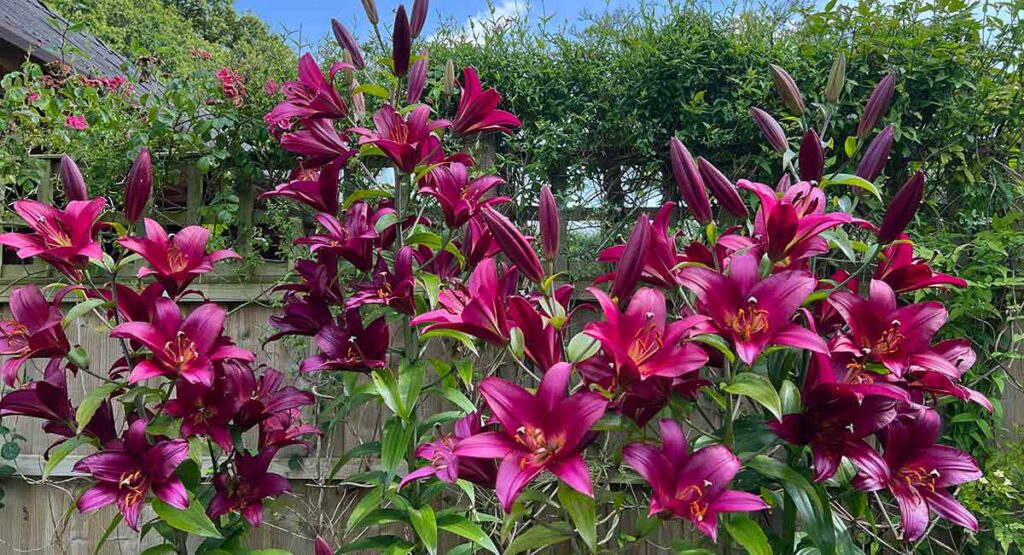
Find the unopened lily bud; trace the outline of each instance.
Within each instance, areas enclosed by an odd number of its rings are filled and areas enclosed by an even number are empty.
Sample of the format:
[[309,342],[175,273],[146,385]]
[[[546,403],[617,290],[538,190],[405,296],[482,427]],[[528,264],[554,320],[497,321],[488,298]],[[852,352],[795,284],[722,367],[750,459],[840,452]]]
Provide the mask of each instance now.
[[841,96],[845,82],[845,78],[847,61],[844,53],[840,52],[835,59],[826,83],[825,96],[826,100],[831,103],[837,103]]
[[60,173],[61,182],[66,196],[69,201],[82,201],[87,200],[88,196],[87,188],[82,175],[76,163],[68,156],[65,154],[61,156]]
[[362,120],[365,117],[366,111],[365,97],[363,92],[356,92],[361,84],[354,78],[351,83],[351,94],[353,109],[353,116],[357,122]]
[[619,302],[632,293],[642,274],[646,252],[648,248],[651,232],[651,226],[647,215],[642,213],[625,245],[614,275],[611,296]]
[[341,22],[336,19],[332,19],[332,27],[337,43],[343,50],[349,54],[353,66],[358,69],[363,69],[365,66],[365,62],[362,56],[358,43],[345,26]]
[[408,104],[414,104],[420,101],[427,80],[428,60],[429,53],[425,48],[420,54],[421,59],[413,63],[408,77],[406,100]]
[[760,129],[771,147],[779,153],[784,153],[788,150],[789,146],[785,133],[778,121],[765,111],[755,107],[751,109],[751,114]]
[[415,0],[413,6],[411,20],[411,35],[414,39],[419,36],[425,23],[426,18],[428,14],[429,4],[428,0]]
[[805,105],[800,92],[793,78],[782,68],[776,65],[770,64],[770,71],[773,82],[777,92],[787,107],[797,115],[802,115],[805,110]]
[[879,244],[888,244],[899,238],[916,213],[923,197],[925,178],[924,171],[918,171],[903,185],[893,198],[884,216],[878,235]]
[[493,238],[507,258],[512,262],[525,277],[536,283],[540,283],[544,277],[544,272],[539,258],[527,239],[509,219],[489,206],[485,206],[480,213]]
[[556,202],[549,185],[543,185],[541,189],[539,211],[539,224],[543,250],[544,255],[547,260],[554,260],[558,256],[560,237],[560,227],[559,214]]
[[698,168],[708,188],[723,208],[737,217],[746,218],[749,214],[747,208],[733,183],[719,170],[704,158],[698,157]]
[[856,175],[868,181],[873,182],[882,172],[890,155],[893,142],[893,125],[889,125],[878,134],[868,147],[856,171]]
[[142,216],[149,198],[152,187],[152,176],[151,159],[148,149],[143,148],[137,156],[129,172],[127,179],[124,200],[124,217],[130,222],[135,222]]
[[396,13],[394,25],[392,32],[393,52],[392,50],[393,68],[393,74],[397,77],[404,77],[408,72],[411,53],[411,32],[408,17],[404,5],[400,5]]
[[805,181],[821,182],[824,170],[824,151],[819,137],[814,129],[809,129],[806,133],[802,140],[798,156],[799,172],[800,178]]
[[363,7],[368,19],[372,25],[376,26],[379,22],[378,14],[374,0],[362,0]]
[[682,198],[697,221],[704,225],[712,220],[711,209],[704,184],[696,164],[688,150],[677,138],[673,137],[670,142],[670,154],[674,177]]
[[456,76],[454,63],[452,59],[448,59],[444,68],[443,83],[443,91],[446,96],[453,96],[456,82]]
[[866,137],[885,114],[888,110],[894,93],[895,77],[894,73],[889,73],[879,82],[866,103],[865,108],[858,126],[857,133],[857,137],[861,139]]

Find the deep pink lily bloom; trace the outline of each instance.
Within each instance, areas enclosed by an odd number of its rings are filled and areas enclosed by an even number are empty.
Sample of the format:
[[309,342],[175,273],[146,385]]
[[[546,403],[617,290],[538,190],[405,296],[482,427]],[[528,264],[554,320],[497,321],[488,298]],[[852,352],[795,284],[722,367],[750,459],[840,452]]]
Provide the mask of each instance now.
[[479,413],[473,412],[455,422],[453,433],[443,435],[434,441],[418,446],[414,454],[419,458],[430,461],[428,464],[407,474],[400,482],[399,489],[410,482],[433,476],[444,483],[453,484],[460,478],[485,487],[493,488],[495,484],[497,466],[493,460],[455,456],[454,449],[459,442],[483,431],[484,427]]
[[144,218],[146,237],[124,237],[117,240],[118,245],[141,256],[149,265],[140,268],[137,275],[140,279],[150,275],[163,285],[168,295],[173,297],[179,294],[199,275],[212,271],[217,262],[228,259],[241,259],[233,250],[218,250],[208,254],[206,250],[210,237],[210,230],[200,226],[188,226],[177,233],[169,236],[161,225],[152,219]]
[[333,316],[329,307],[317,293],[310,293],[302,295],[292,290],[285,294],[283,307],[280,314],[271,315],[268,323],[278,331],[266,339],[267,343],[274,341],[286,336],[314,336],[326,326],[332,324]]
[[480,262],[470,276],[467,286],[455,283],[441,291],[438,298],[439,308],[417,316],[411,321],[411,325],[430,324],[424,328],[424,332],[438,329],[449,329],[463,332],[497,346],[502,346],[509,342],[510,334],[510,326],[507,318],[504,297],[501,293],[504,279],[499,281],[496,264],[493,258],[487,258]]
[[103,451],[83,458],[74,467],[75,471],[88,473],[98,480],[97,484],[86,490],[77,502],[77,508],[84,514],[115,503],[126,524],[134,530],[138,530],[138,522],[146,496],[150,491],[167,504],[179,509],[186,509],[189,503],[187,490],[173,471],[188,457],[188,442],[182,439],[168,440],[158,439],[151,445],[146,437],[147,420],[137,419],[128,427],[123,440],[108,441]]
[[903,415],[884,429],[879,436],[884,448],[883,456],[885,465],[881,474],[871,475],[861,472],[853,481],[854,487],[869,491],[888,488],[899,504],[905,542],[917,541],[925,532],[929,523],[929,510],[956,524],[978,532],[978,523],[974,516],[961,505],[946,488],[977,480],[984,476],[970,455],[954,448],[935,444],[940,434],[941,421],[936,411],[921,407],[915,414]]
[[14,210],[35,233],[30,234],[18,233],[0,233],[0,244],[15,249],[19,258],[24,259],[37,256],[77,283],[82,279],[82,270],[88,263],[89,259],[98,260],[102,258],[102,249],[94,239],[96,222],[104,210],[106,199],[98,198],[88,201],[71,201],[63,211],[34,200],[20,200],[13,203]]
[[343,314],[339,314],[335,322],[322,328],[315,336],[315,342],[322,353],[304,359],[300,365],[300,371],[305,373],[329,370],[367,371],[385,367],[389,342],[389,332],[385,315],[364,326],[358,310],[346,310]]
[[544,371],[563,359],[562,334],[551,321],[550,317],[541,314],[525,297],[515,296],[508,300],[508,315],[514,326],[522,332],[524,343],[524,354],[539,368]]
[[[301,120],[316,118],[340,119],[348,113],[347,107],[335,88],[328,80],[310,54],[305,54],[300,59],[298,65],[298,81],[288,81],[281,86],[281,91],[286,99],[272,109],[267,118],[272,124],[279,125],[296,119]],[[345,67],[336,64],[330,71],[329,80],[333,81],[336,72]]]
[[407,117],[403,117],[392,105],[386,104],[376,112],[373,117],[376,129],[354,128],[353,131],[360,135],[360,144],[372,144],[381,149],[403,173],[413,173],[418,165],[425,162],[441,161],[442,155],[439,138],[433,132],[448,126],[449,122],[445,120],[430,121],[430,106],[422,105],[414,109]]
[[[60,359],[55,358],[48,363],[42,380],[29,383],[6,394],[0,401],[0,417],[9,416],[24,416],[44,420],[43,430],[48,433],[66,438],[74,437],[77,433],[76,412],[69,399],[66,376],[67,370]],[[83,435],[97,439],[102,444],[116,437],[113,420],[113,414],[109,400],[105,400],[99,409],[82,431]],[[52,444],[51,449],[62,441]]]
[[372,280],[368,282],[359,283],[354,286],[355,291],[350,296],[345,304],[347,310],[352,310],[366,304],[374,304],[387,305],[404,314],[413,315],[415,311],[415,303],[412,295],[415,284],[412,262],[414,257],[414,250],[410,247],[404,247],[395,255],[394,270],[390,268],[385,260],[379,256]]
[[661,449],[645,443],[631,443],[623,450],[623,460],[643,477],[651,486],[653,491],[650,504],[650,514],[667,513],[674,517],[690,520],[700,531],[715,541],[717,537],[717,515],[721,513],[765,510],[769,507],[760,496],[727,488],[741,467],[740,460],[723,445],[711,445],[690,454],[684,432],[677,423],[669,419],[662,419],[660,423],[663,445]]
[[380,237],[372,224],[368,204],[360,201],[355,203],[347,210],[343,223],[329,213],[317,213],[316,220],[325,230],[326,234],[316,234],[296,239],[295,244],[309,246],[312,253],[317,254],[324,251],[339,255],[361,271],[370,271],[372,267],[374,242]]
[[894,385],[876,382],[862,364],[839,353],[831,355],[814,353],[802,390],[804,412],[786,415],[781,422],[772,420],[767,424],[779,437],[790,443],[798,445],[811,445],[815,481],[825,481],[836,473],[844,455],[866,472],[876,472],[884,465],[880,457],[863,439],[883,428],[896,418],[898,404],[909,401],[909,395],[902,389]]
[[[904,376],[912,392],[921,394],[948,395],[967,401],[975,402],[987,409],[990,413],[995,411],[991,401],[981,393],[960,384],[961,377],[972,367],[976,360],[976,355],[969,339],[952,339],[939,342],[926,351],[911,356],[908,369]],[[917,402],[924,400],[918,397]]]
[[775,191],[763,184],[740,180],[737,186],[754,192],[758,197],[761,205],[755,219],[755,237],[772,260],[786,266],[811,257],[828,252],[828,242],[819,235],[829,229],[850,222],[852,217],[844,212],[824,213],[825,203],[823,191],[807,182],[800,182],[788,188],[781,199],[777,197]]
[[544,279],[544,272],[540,260],[529,239],[521,233],[517,227],[505,216],[490,206],[483,206],[480,210],[481,217],[488,227],[494,240],[511,263],[528,279],[539,284]]
[[518,496],[528,483],[547,469],[569,486],[583,494],[593,497],[592,481],[581,451],[584,446],[584,438],[591,428],[604,414],[608,401],[598,394],[584,391],[565,396],[572,367],[567,363],[558,363],[546,372],[535,395],[518,385],[496,377],[488,377],[479,386],[480,391],[503,430],[480,433],[459,441],[453,452],[458,457],[501,459],[496,480],[496,494],[505,512],[509,512]]
[[[640,279],[645,282],[663,288],[669,288],[673,289],[678,286],[677,276],[679,272],[678,265],[686,260],[678,251],[676,245],[676,234],[669,234],[669,223],[676,205],[674,202],[666,202],[655,217],[642,259],[642,271]],[[625,251],[626,245],[622,244],[604,249],[598,256],[598,261],[615,263],[619,266]],[[603,276],[602,280],[611,276]]]
[[[465,258],[467,266],[472,268],[478,266],[481,261],[492,257],[500,252],[500,247],[495,241],[488,227],[481,217],[477,215],[469,220],[464,230],[464,235],[459,247]],[[442,257],[446,253],[441,253]]]
[[326,302],[335,305],[342,304],[344,300],[338,276],[339,262],[337,255],[327,250],[320,250],[317,254],[315,260],[304,259],[296,261],[295,269],[300,278],[300,283],[283,284],[275,287],[273,291],[286,291],[302,293],[314,293]]
[[180,432],[182,439],[197,436],[206,436],[227,453],[232,451],[233,441],[229,424],[239,406],[237,398],[227,389],[222,381],[218,380],[211,386],[190,383],[185,380],[178,380],[175,385],[176,397],[163,404],[162,409],[165,413],[176,418],[182,418]]
[[521,121],[514,115],[506,111],[496,109],[501,100],[500,94],[493,88],[484,91],[475,70],[470,66],[463,69],[463,84],[456,116],[452,123],[452,131],[457,135],[463,136],[469,134],[478,132],[495,131],[511,134],[513,130],[522,126]]
[[282,149],[305,156],[302,162],[302,166],[307,169],[315,169],[330,164],[338,164],[342,168],[352,156],[356,154],[358,150],[350,147],[347,133],[338,133],[330,119],[316,119],[303,121],[303,129],[285,134],[280,139]]
[[301,445],[308,451],[313,448],[308,436],[320,435],[321,431],[317,426],[305,423],[302,419],[302,411],[297,407],[277,412],[259,423],[258,432],[258,446],[259,450],[268,449],[278,449],[293,445]]
[[623,385],[657,376],[674,378],[698,371],[708,360],[707,352],[688,339],[703,332],[713,332],[709,317],[702,315],[696,315],[668,322],[665,295],[659,290],[647,288],[638,289],[623,313],[609,296],[597,288],[589,288],[590,292],[596,297],[604,312],[605,320],[588,323],[583,332],[601,342],[601,347],[613,357],[619,382]]
[[900,237],[900,241],[891,243],[883,252],[883,259],[877,266],[874,278],[884,281],[890,285],[896,294],[910,292],[929,287],[940,287],[944,286],[967,287],[967,281],[951,275],[935,272],[925,260],[915,257],[913,245],[905,234]]
[[230,338],[222,335],[227,313],[222,307],[212,303],[207,303],[200,306],[183,319],[177,303],[170,299],[162,298],[157,301],[154,323],[142,322],[125,322],[115,327],[110,333],[111,338],[125,338],[137,341],[153,352],[153,358],[137,361],[129,377],[129,382],[133,383],[159,376],[179,376],[191,383],[212,386],[214,381],[214,364],[222,361],[235,360],[250,362],[256,358],[254,354],[233,344]]
[[9,300],[12,319],[0,321],[0,355],[10,356],[0,369],[0,375],[7,386],[13,386],[17,380],[18,373],[23,364],[30,359],[63,357],[69,352],[70,346],[62,326],[63,315],[55,304],[48,302],[36,285],[29,285],[13,290]]
[[471,179],[467,167],[457,161],[437,166],[427,173],[419,183],[419,193],[435,198],[441,207],[447,225],[454,229],[461,227],[483,207],[509,202],[510,198],[500,196],[484,197],[489,191],[503,184],[504,180],[497,176],[489,175]]
[[576,364],[587,384],[594,384],[605,392],[614,396],[608,410],[627,417],[634,421],[637,425],[643,427],[665,407],[675,394],[692,401],[701,387],[710,386],[711,381],[698,377],[688,376],[677,378],[667,378],[656,376],[643,380],[635,380],[627,384],[620,383],[614,360],[605,351]]
[[895,294],[888,284],[879,280],[872,280],[869,287],[869,295],[867,300],[856,294],[844,291],[836,292],[829,296],[829,302],[842,316],[850,328],[850,334],[841,338],[833,350],[867,358],[885,365],[897,378],[902,378],[910,362],[911,356],[927,350],[933,337],[946,321],[949,314],[940,302],[926,302],[898,307]]
[[782,271],[763,279],[759,279],[757,259],[749,253],[732,257],[727,275],[702,267],[689,267],[680,274],[681,283],[694,292],[721,334],[732,340],[739,358],[748,364],[752,363],[767,345],[782,345],[819,352],[827,352],[827,347],[820,337],[809,330],[791,322],[800,305],[815,289],[815,279],[808,273],[797,270]]
[[234,417],[235,425],[244,431],[273,416],[298,408],[314,404],[316,398],[309,392],[300,390],[293,386],[284,386],[284,375],[275,369],[267,368],[259,377],[246,365],[235,363],[224,364],[224,371],[227,387],[235,396],[240,405]]
[[276,449],[265,449],[254,455],[241,454],[235,457],[235,473],[230,476],[222,471],[213,478],[215,493],[207,508],[207,515],[214,519],[229,513],[240,513],[252,527],[259,527],[263,518],[263,503],[265,499],[278,496],[291,490],[290,484],[284,476],[268,471]]

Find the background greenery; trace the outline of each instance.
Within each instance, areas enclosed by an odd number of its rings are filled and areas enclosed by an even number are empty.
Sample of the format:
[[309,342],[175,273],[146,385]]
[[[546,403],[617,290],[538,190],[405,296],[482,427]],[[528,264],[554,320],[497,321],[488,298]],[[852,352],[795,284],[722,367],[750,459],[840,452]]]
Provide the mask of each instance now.
[[[504,106],[524,120],[523,131],[497,144],[495,166],[510,181],[505,193],[517,199],[520,219],[528,222],[540,182],[551,182],[561,203],[581,220],[572,229],[569,269],[578,279],[595,275],[595,250],[618,240],[637,207],[654,206],[677,195],[667,167],[667,139],[674,134],[729,175],[767,181],[781,173],[748,113],[756,105],[780,117],[786,112],[771,87],[767,64],[778,63],[793,75],[809,104],[821,99],[828,70],[839,51],[848,58],[842,113],[857,113],[876,82],[889,70],[897,74],[896,97],[885,122],[895,126],[895,151],[879,184],[888,199],[911,172],[924,168],[928,174],[928,195],[915,227],[919,255],[970,281],[971,288],[941,293],[951,312],[950,333],[973,338],[980,360],[964,382],[996,400],[1015,382],[1007,368],[1015,361],[1020,313],[1018,263],[1024,240],[1021,203],[1024,132],[1024,27],[1020,2],[931,1],[830,4],[820,11],[791,3],[709,9],[695,3],[647,6],[589,16],[566,26],[497,18],[468,30],[454,21],[421,43],[430,49],[430,80],[441,81],[445,59],[477,68],[484,84],[502,91]],[[231,0],[49,0],[69,20],[80,23],[132,59],[151,54],[159,60],[157,76],[170,91],[161,98],[114,98],[77,87],[51,91],[42,110],[24,110],[24,94],[38,86],[38,68],[4,82],[4,111],[0,116],[0,182],[27,186],[33,182],[23,163],[27,152],[68,152],[79,158],[94,193],[114,191],[140,144],[150,144],[166,172],[182,161],[201,160],[210,208],[201,215],[223,240],[251,241],[256,255],[278,256],[303,215],[277,203],[261,214],[254,237],[238,237],[233,207],[244,188],[263,190],[284,177],[294,161],[274,148],[260,118],[276,100],[262,90],[267,79],[284,80],[294,73],[295,53],[259,19],[234,12]],[[1020,444],[996,444],[1003,412],[998,404],[995,416],[972,407],[947,419],[959,446],[978,454],[983,467],[1004,472],[969,490],[984,531],[975,538],[949,537],[942,540],[977,553],[999,552],[1024,545],[1024,494],[1014,481],[1024,478]],[[213,72],[226,65],[244,74],[249,95],[241,108],[219,98]],[[61,116],[74,110],[88,113],[90,130],[69,134]],[[856,120],[831,121],[835,138],[854,135]],[[327,38],[316,48],[323,63],[338,58],[337,47]],[[212,61],[198,60],[188,53],[193,48],[210,50]],[[835,144],[828,154],[845,162],[844,144]],[[439,95],[428,99],[444,113],[451,111]],[[783,126],[793,133],[797,123],[783,119]],[[875,208],[862,196],[865,213]]]

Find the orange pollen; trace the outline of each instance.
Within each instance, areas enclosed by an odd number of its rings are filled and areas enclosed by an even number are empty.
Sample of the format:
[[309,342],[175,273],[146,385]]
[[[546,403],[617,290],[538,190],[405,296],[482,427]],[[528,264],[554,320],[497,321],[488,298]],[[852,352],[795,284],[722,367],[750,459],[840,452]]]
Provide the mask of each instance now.
[[637,331],[629,351],[630,357],[637,365],[641,365],[656,354],[664,345],[662,333],[653,323],[649,318],[647,325]]
[[875,383],[871,375],[865,371],[866,367],[864,363],[854,360],[847,364],[847,368],[849,371],[847,378],[847,382],[853,384],[868,384]]
[[529,426],[518,429],[515,436],[515,441],[532,453],[520,461],[520,468],[524,468],[528,462],[538,465],[548,462],[564,445],[564,439],[558,438],[552,441],[548,441],[542,430]]
[[195,343],[181,332],[178,332],[176,339],[165,343],[164,349],[176,366],[181,367],[199,357],[195,347]]
[[128,490],[125,499],[126,505],[133,505],[141,501],[145,493],[146,481],[140,470],[132,472],[126,472],[122,473],[118,481],[118,486],[119,490]]
[[180,272],[186,270],[188,267],[188,258],[180,249],[173,245],[170,245],[167,251],[167,260],[169,268],[173,272]]
[[899,330],[900,324],[899,320],[893,320],[890,326],[879,337],[874,346],[873,351],[882,356],[895,353],[900,350],[905,337]]
[[[685,501],[689,498],[689,508],[691,515],[699,522],[703,521],[709,509],[709,503],[703,500],[704,492],[704,488],[696,484],[692,484],[676,492],[676,499],[680,501]],[[705,481],[705,487],[710,486],[709,482]]]
[[938,471],[934,469],[930,471],[921,466],[915,467],[906,467],[899,470],[897,474],[897,478],[903,480],[906,485],[910,487],[925,487],[934,493],[936,490],[936,480],[940,475]]
[[756,308],[757,300],[752,297],[748,301],[747,306],[738,310],[730,325],[731,329],[737,337],[743,341],[750,341],[754,335],[765,332],[769,330],[768,313],[766,310]]
[[63,222],[56,220],[52,220],[41,217],[37,219],[37,228],[42,236],[44,241],[47,246],[52,248],[73,246],[70,235]]

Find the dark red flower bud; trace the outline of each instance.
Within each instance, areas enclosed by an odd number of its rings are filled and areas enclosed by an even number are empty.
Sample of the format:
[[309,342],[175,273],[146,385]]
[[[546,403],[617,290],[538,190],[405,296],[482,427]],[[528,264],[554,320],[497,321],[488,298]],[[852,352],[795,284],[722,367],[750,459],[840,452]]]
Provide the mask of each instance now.
[[882,132],[878,134],[868,147],[856,171],[856,175],[868,181],[873,182],[882,172],[890,155],[893,142],[893,129],[892,125],[888,125]]
[[428,0],[415,0],[412,11],[411,20],[411,37],[415,39],[419,36],[425,23],[426,18],[428,14],[429,4]]
[[406,100],[408,104],[414,104],[419,102],[426,84],[429,59],[428,59],[429,53],[425,48],[420,54],[421,58],[412,64],[407,84],[407,89]]
[[393,74],[398,77],[404,77],[408,71],[411,53],[411,32],[408,18],[404,5],[400,5],[396,13],[394,25],[392,32],[393,48],[392,56],[393,60]]
[[371,24],[375,26],[379,23],[378,13],[376,7],[374,0],[361,0],[366,14]]
[[805,105],[798,87],[792,77],[782,68],[771,63],[770,68],[771,76],[776,90],[780,97],[787,107],[797,115],[802,115],[805,110]]
[[863,139],[872,131],[875,126],[888,110],[893,96],[895,83],[895,74],[889,73],[879,82],[869,98],[866,105],[857,129],[857,137]]
[[749,214],[747,208],[734,185],[726,176],[703,157],[698,157],[698,168],[712,194],[727,211],[740,218],[746,218]]
[[82,201],[87,200],[88,196],[87,188],[82,175],[76,163],[68,156],[65,154],[61,156],[60,175],[61,181],[68,201]]
[[918,171],[903,185],[893,198],[891,203],[883,218],[882,224],[877,238],[881,244],[887,244],[899,238],[916,213],[921,202],[923,195],[925,180],[925,175],[923,171]]
[[346,51],[350,56],[352,64],[356,69],[362,69],[366,66],[358,43],[345,26],[341,22],[336,19],[332,19],[332,28],[338,45]]
[[712,217],[711,209],[704,184],[698,169],[690,153],[678,139],[674,137],[670,141],[670,154],[674,176],[682,198],[698,222],[705,224],[711,221]]
[[641,214],[626,243],[614,274],[611,296],[619,302],[632,293],[641,276],[651,233],[651,226],[647,214]]
[[825,98],[832,103],[838,103],[845,83],[845,78],[847,61],[844,53],[840,52],[835,59],[826,83]]
[[784,153],[788,150],[789,146],[785,133],[778,121],[765,111],[755,107],[751,109],[751,113],[756,123],[772,148],[780,153]]
[[560,227],[559,214],[556,202],[549,185],[543,185],[541,189],[539,208],[539,224],[543,250],[545,258],[549,260],[555,260],[559,252],[560,232]]
[[809,181],[820,182],[824,171],[824,151],[819,137],[814,129],[809,129],[803,138],[798,155],[799,173],[802,180]]
[[544,274],[540,260],[527,239],[509,219],[499,212],[486,205],[480,212],[494,239],[508,259],[530,280],[538,283],[543,280]]
[[124,200],[124,217],[130,222],[136,222],[143,214],[152,189],[152,173],[150,152],[144,147],[137,156],[131,168],[127,178]]
[[327,542],[324,538],[318,535],[315,539],[314,547],[314,551],[315,555],[333,555],[334,551]]

